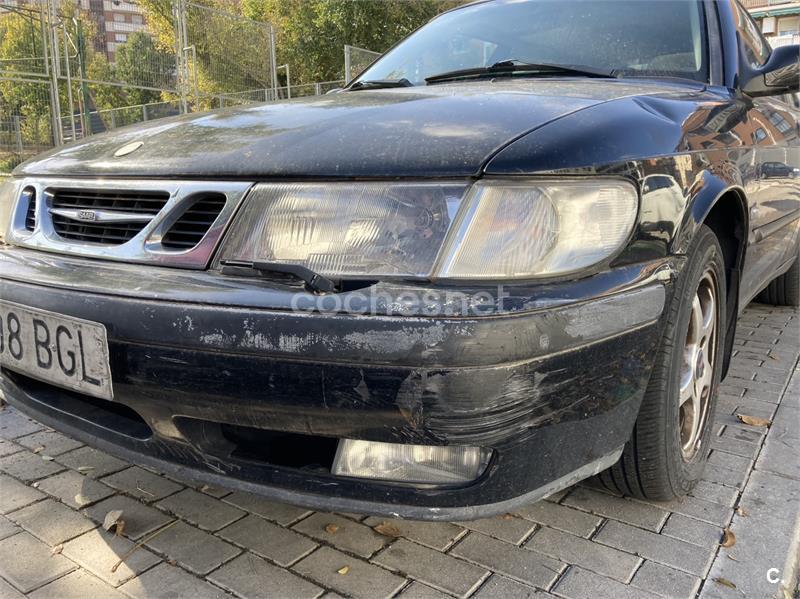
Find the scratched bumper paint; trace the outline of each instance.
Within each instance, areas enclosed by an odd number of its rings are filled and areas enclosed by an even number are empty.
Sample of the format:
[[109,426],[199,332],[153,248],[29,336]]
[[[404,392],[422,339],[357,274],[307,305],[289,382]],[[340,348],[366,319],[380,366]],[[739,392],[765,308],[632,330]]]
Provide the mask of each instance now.
[[[538,297],[516,295],[505,313],[457,318],[332,315],[290,311],[267,306],[222,306],[210,294],[208,303],[178,301],[149,289],[135,289],[124,265],[103,284],[117,286],[88,293],[76,287],[68,259],[25,260],[29,253],[0,251],[0,293],[6,300],[103,323],[108,331],[115,401],[132,409],[150,429],[142,436],[86,412],[82,396],[6,371],[1,384],[10,401],[39,420],[117,455],[194,478],[319,508],[333,495],[342,509],[418,518],[475,517],[507,509],[510,502],[538,491],[593,464],[602,464],[623,445],[635,420],[661,329],[662,310],[671,292],[670,265],[660,261],[598,278],[584,288],[592,294],[567,304],[555,285]],[[427,444],[467,444],[493,448],[494,456],[486,473],[471,485],[455,489],[420,488],[337,478],[326,472],[259,463],[225,452],[225,443],[209,442],[223,426],[247,427],[309,436]]]

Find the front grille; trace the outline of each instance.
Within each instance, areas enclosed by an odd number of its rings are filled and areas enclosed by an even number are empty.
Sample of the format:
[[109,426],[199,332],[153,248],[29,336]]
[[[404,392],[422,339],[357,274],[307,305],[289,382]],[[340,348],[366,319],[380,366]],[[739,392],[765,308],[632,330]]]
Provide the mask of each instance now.
[[227,199],[224,194],[213,193],[200,196],[193,203],[170,228],[162,239],[162,246],[169,249],[180,250],[186,250],[195,247],[204,237],[220,214],[226,204]]
[[[67,189],[52,190],[51,207],[55,209],[93,210],[144,215],[153,217],[159,213],[169,200],[169,193],[165,192],[97,190]],[[148,222],[115,223],[86,221],[80,221],[56,214],[52,214],[52,221],[55,232],[62,238],[71,240],[95,243],[106,245],[120,245],[129,241],[145,228]]]
[[36,193],[34,189],[30,188],[25,188],[22,193],[23,197],[26,197],[28,201],[25,223],[25,229],[31,232],[35,230],[36,220]]

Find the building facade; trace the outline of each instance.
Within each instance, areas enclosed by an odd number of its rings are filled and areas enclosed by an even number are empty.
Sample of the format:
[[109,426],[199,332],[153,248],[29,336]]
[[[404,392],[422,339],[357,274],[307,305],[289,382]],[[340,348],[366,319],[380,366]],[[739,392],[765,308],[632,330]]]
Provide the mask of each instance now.
[[[93,42],[96,51],[104,53],[110,63],[114,63],[117,48],[126,42],[128,37],[132,32],[145,30],[145,17],[142,11],[135,3],[124,0],[55,0],[57,6],[63,1],[74,1],[85,11],[90,15],[97,25],[97,35]],[[0,0],[0,6],[37,6],[48,0]]]
[[800,1],[796,0],[742,0],[743,4],[754,18],[772,47],[794,44],[800,44]]

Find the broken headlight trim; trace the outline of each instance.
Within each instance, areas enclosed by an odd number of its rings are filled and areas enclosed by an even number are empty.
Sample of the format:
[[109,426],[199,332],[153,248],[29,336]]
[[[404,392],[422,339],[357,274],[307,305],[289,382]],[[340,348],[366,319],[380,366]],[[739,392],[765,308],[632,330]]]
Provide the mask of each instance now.
[[332,470],[333,475],[404,483],[425,484],[463,484],[471,482],[480,477],[488,465],[492,454],[491,449],[462,446],[432,446],[401,444],[345,439],[340,439]]
[[475,280],[518,280],[553,277],[584,270],[612,257],[628,241],[638,214],[638,192],[632,184],[620,179],[552,179],[482,180],[469,187],[464,183],[365,182],[296,184],[260,184],[250,193],[220,251],[218,263],[274,263],[296,264],[333,280],[396,278]]

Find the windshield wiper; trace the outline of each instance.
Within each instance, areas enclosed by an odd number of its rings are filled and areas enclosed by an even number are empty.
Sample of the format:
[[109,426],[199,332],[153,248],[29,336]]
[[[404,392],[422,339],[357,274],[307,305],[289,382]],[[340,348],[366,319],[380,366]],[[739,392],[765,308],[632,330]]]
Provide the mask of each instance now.
[[337,291],[337,282],[317,273],[301,265],[293,264],[266,262],[257,262],[226,260],[222,264],[224,274],[237,274],[248,270],[263,274],[280,274],[289,275],[304,282],[310,291],[318,293],[331,293]]
[[361,80],[357,81],[347,88],[347,91],[355,91],[365,89],[382,89],[408,87],[412,87],[414,84],[406,78],[402,78],[400,79],[372,80]]
[[560,75],[558,74],[592,77],[615,78],[614,71],[582,66],[562,65],[543,63],[531,63],[515,60],[504,60],[485,67],[480,67],[450,71],[428,77],[424,80],[428,83],[434,83],[474,77],[510,75],[517,73],[524,73],[532,75]]

